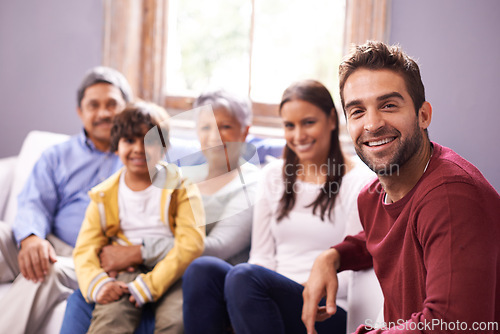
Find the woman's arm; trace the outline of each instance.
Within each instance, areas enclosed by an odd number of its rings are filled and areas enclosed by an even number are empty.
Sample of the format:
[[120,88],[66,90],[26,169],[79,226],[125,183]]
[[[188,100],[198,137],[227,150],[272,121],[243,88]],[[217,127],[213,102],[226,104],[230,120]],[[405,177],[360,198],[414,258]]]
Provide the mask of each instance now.
[[205,248],[204,255],[208,255],[217,257],[226,260],[238,254],[250,246],[252,224],[253,212],[253,207],[250,207],[234,215],[223,219],[216,223],[207,236],[205,242]]
[[276,194],[276,189],[272,189],[273,183],[276,187],[277,183],[273,178],[279,178],[281,181],[281,169],[276,166],[268,166],[274,168],[266,170],[257,187],[257,199],[255,203],[252,230],[252,236],[250,258],[248,262],[260,265],[272,270],[276,270],[276,261],[275,257],[276,251],[276,246],[274,237],[271,232],[271,225],[274,213],[271,196]]

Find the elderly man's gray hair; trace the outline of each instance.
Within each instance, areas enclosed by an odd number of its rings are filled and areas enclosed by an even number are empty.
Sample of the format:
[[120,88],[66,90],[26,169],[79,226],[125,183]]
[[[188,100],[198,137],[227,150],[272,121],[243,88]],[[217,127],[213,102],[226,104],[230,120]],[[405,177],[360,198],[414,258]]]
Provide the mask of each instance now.
[[98,83],[107,83],[112,85],[118,88],[121,92],[123,97],[126,102],[130,102],[133,100],[133,96],[131,88],[126,78],[118,71],[109,67],[102,66],[98,66],[91,69],[87,72],[78,89],[77,93],[77,97],[78,107],[81,107],[81,103],[86,89],[89,87]]

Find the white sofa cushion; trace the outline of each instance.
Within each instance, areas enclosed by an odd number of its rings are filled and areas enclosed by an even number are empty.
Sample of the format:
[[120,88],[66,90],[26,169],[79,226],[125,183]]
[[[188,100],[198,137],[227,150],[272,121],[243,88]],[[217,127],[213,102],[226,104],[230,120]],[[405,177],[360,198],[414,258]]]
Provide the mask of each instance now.
[[[22,189],[34,165],[41,155],[43,151],[52,146],[69,139],[68,135],[39,131],[31,131],[27,136],[23,143],[20,154],[16,157],[2,159],[0,166],[2,174],[0,197],[0,215],[7,223],[12,224],[16,214],[17,208],[17,196]],[[63,301],[54,308],[40,330],[40,334],[45,334],[58,333],[60,329],[67,301]],[[0,284],[0,297],[7,291],[11,284],[9,283]]]
[[17,157],[8,157],[0,159],[0,220],[4,220],[5,211],[10,194],[12,185],[12,182],[14,175],[15,168],[17,160]]
[[[351,333],[355,332],[356,328],[363,324],[370,325],[381,324],[383,320],[383,307],[384,299],[380,285],[373,269],[352,272],[352,276],[348,288],[348,304],[347,327],[347,333]],[[381,326],[373,326],[377,327]]]
[[17,207],[17,197],[24,185],[34,165],[44,151],[48,148],[54,145],[69,139],[69,135],[40,131],[31,131],[27,136],[23,143],[21,150],[16,162],[11,189],[7,202],[6,201],[4,220],[11,225],[16,215]]

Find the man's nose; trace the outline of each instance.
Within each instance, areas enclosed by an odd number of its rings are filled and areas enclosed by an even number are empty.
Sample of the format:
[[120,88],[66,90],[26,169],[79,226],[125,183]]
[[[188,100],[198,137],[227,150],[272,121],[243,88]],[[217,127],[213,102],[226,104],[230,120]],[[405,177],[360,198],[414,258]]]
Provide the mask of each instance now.
[[109,110],[106,106],[100,106],[98,110],[97,116],[100,118],[111,118],[113,116],[113,112]]
[[385,121],[382,114],[379,111],[375,110],[368,110],[364,118],[364,129],[365,131],[375,133],[385,125]]

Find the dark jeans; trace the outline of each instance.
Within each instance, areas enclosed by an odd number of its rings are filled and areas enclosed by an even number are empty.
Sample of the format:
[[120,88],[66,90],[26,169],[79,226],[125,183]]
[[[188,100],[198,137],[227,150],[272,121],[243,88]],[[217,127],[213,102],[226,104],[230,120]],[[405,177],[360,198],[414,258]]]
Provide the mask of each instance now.
[[[76,290],[68,299],[60,334],[84,334],[88,331],[94,307],[94,304],[88,304],[83,297],[80,290]],[[149,303],[144,306],[144,308],[141,320],[138,328],[136,329],[135,334],[146,334],[154,332],[155,324],[155,317],[154,312],[151,307],[153,304]]]
[[[231,333],[231,324],[237,334],[256,333],[262,334],[297,333],[305,334],[306,330],[301,320],[301,315],[303,302],[302,297],[303,286],[273,271],[260,266],[244,263],[234,267],[217,258],[205,256],[197,259],[187,268],[183,278],[183,290],[184,302],[183,307],[185,334]],[[326,321],[316,323],[316,329],[318,333],[346,333],[346,312],[337,306],[337,313]]]

